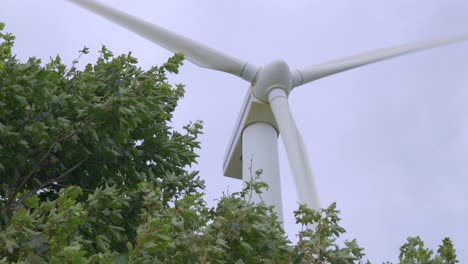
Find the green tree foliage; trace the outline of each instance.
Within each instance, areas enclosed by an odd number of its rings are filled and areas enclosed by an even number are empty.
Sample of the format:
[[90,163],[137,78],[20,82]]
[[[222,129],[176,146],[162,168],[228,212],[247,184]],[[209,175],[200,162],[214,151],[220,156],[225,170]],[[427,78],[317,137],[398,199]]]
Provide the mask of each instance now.
[[[103,46],[101,55],[95,65],[88,64],[82,72],[73,67],[67,69],[58,56],[43,67],[39,59],[31,58],[25,63],[20,63],[11,53],[14,38],[6,33],[1,47],[0,98],[0,165],[1,196],[7,200],[2,209],[2,218],[15,202],[20,202],[40,189],[43,197],[54,197],[60,188],[76,184],[85,190],[93,190],[104,184],[123,186],[128,189],[136,189],[141,181],[149,181],[159,186],[163,192],[165,202],[203,186],[194,172],[187,172],[184,168],[195,162],[196,155],[193,150],[200,146],[196,140],[201,128],[201,123],[187,124],[185,133],[173,131],[169,125],[174,110],[184,91],[181,85],[173,87],[166,82],[166,72],[176,72],[183,59],[182,55],[174,56],[163,66],[144,71],[136,66],[137,60],[129,54],[115,57]],[[89,52],[85,47],[80,54]]]
[[[184,57],[178,53],[161,66],[144,71],[136,66],[137,60],[129,54],[116,57],[103,46],[96,64],[87,64],[82,71],[76,68],[77,60],[68,69],[57,56],[44,66],[39,59],[31,58],[25,63],[20,62],[12,53],[14,37],[3,32],[0,25],[0,263],[285,263],[366,263],[364,252],[355,240],[339,242],[345,231],[340,225],[339,212],[334,204],[325,209],[315,211],[301,205],[295,213],[296,222],[302,227],[296,245],[289,241],[272,207],[249,202],[253,192],[259,193],[267,186],[257,180],[261,173],[240,192],[223,195],[213,208],[208,207],[202,196],[203,183],[195,173],[186,170],[196,159],[197,137],[201,132],[201,122],[186,125],[184,133],[174,131],[170,126],[172,114],[184,92],[182,85],[171,86],[167,81],[166,73],[177,73]],[[426,248],[420,238],[411,238],[402,246],[399,258],[401,263],[457,263],[455,250],[449,238],[445,239],[436,253]],[[80,54],[88,54],[88,49],[84,48]]]

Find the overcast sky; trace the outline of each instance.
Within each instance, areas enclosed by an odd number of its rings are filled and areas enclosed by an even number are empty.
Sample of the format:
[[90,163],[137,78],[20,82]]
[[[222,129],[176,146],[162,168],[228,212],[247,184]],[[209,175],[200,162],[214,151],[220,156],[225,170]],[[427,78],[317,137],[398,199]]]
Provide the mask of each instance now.
[[[431,50],[371,65],[323,79],[294,90],[290,97],[293,114],[304,136],[316,179],[322,207],[336,201],[342,212],[342,223],[348,231],[346,238],[356,238],[373,262],[380,263],[385,260],[396,261],[399,248],[409,235],[420,235],[429,246],[435,249],[443,237],[448,236],[454,240],[461,263],[468,263],[468,194],[467,190],[468,160],[468,42]],[[464,0],[440,1],[436,0],[350,1],[284,0],[214,1],[207,0],[189,1],[140,1],[108,0],[113,6],[240,58],[259,65],[282,58],[294,69],[365,51],[428,38],[468,33],[468,2]],[[96,56],[101,44],[105,44],[116,54],[132,51],[144,68],[163,63],[171,53],[117,26],[62,0],[1,0],[0,21],[6,22],[7,30],[17,36],[15,51],[22,60],[34,55],[44,59],[60,54],[65,62],[71,63],[83,46],[89,46]],[[222,177],[222,159],[248,84],[235,76],[200,68],[187,61],[179,76],[172,76],[170,81],[185,83],[187,92],[174,116],[174,126],[179,129],[191,120],[203,120],[205,125],[199,162],[195,167],[206,181],[206,200],[211,203],[229,188],[230,192],[240,190],[241,181]],[[284,150],[280,141],[280,155],[285,213],[285,228],[293,241],[296,230],[291,212],[297,208],[297,198]]]

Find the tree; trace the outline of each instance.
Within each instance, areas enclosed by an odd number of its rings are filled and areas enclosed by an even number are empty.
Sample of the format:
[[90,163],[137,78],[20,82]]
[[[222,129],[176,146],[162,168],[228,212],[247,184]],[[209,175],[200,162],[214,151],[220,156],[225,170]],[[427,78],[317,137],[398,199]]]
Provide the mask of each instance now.
[[[0,263],[365,263],[363,250],[355,240],[338,243],[337,239],[346,232],[339,224],[339,212],[334,204],[317,212],[301,205],[295,213],[297,223],[303,227],[297,244],[292,244],[287,238],[273,209],[263,203],[255,204],[249,202],[253,192],[261,193],[267,186],[259,180],[262,172],[256,172],[255,180],[246,184],[245,190],[221,197],[215,207],[209,208],[203,199],[203,183],[196,172],[187,171],[188,167],[196,161],[197,137],[201,132],[202,124],[197,122],[186,125],[184,133],[173,130],[170,126],[172,114],[184,92],[182,85],[170,86],[165,75],[177,72],[184,58],[178,53],[160,67],[142,70],[130,53],[116,57],[103,46],[96,64],[87,64],[82,71],[77,69],[78,59],[67,69],[58,56],[43,66],[38,58],[31,58],[25,63],[19,62],[12,52],[15,37],[2,31],[4,24],[0,24],[0,103]],[[412,238],[401,248],[400,261],[404,263],[456,263],[455,251],[450,240],[445,238],[436,255],[417,238]],[[87,54],[89,49],[83,48],[79,56]]]
[[[25,63],[19,63],[11,53],[14,38],[9,34],[3,34],[1,74],[0,109],[1,175],[2,188],[0,195],[7,200],[2,209],[2,217],[9,210],[13,202],[20,202],[40,189],[42,197],[52,197],[64,186],[77,185],[86,190],[93,190],[104,184],[120,186],[134,190],[140,182],[147,180],[157,184],[164,192],[166,201],[183,194],[192,192],[201,185],[195,173],[186,172],[184,168],[195,162],[196,154],[192,151],[200,146],[196,139],[202,125],[198,122],[186,126],[184,134],[171,130],[169,123],[178,100],[184,95],[183,87],[179,85],[173,88],[166,81],[166,72],[176,72],[182,61],[182,55],[175,55],[163,66],[144,71],[136,66],[137,60],[129,54],[113,58],[113,54],[103,46],[100,57],[95,65],[88,64],[83,71],[78,71],[74,65],[68,70],[58,56],[43,67],[39,59],[31,58]],[[80,54],[89,52],[85,47]]]

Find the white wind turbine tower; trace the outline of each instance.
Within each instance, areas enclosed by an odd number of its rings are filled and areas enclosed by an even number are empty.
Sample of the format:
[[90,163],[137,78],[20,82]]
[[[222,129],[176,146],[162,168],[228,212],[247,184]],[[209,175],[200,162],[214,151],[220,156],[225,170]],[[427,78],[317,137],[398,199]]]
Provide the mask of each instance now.
[[302,136],[297,128],[289,108],[288,97],[292,89],[318,79],[361,66],[418,51],[461,41],[468,40],[468,35],[464,35],[434,39],[389,48],[381,49],[291,71],[286,63],[282,60],[274,61],[260,67],[218,51],[192,40],[92,0],[69,0],[128,29],[170,51],[176,53],[183,53],[188,60],[201,67],[221,71],[235,75],[249,82],[250,86],[248,90],[225,155],[223,166],[225,176],[246,180],[249,180],[253,172],[259,169],[263,170],[262,178],[270,187],[268,191],[261,196],[268,205],[275,205],[277,212],[282,220],[282,207],[277,138],[279,133],[282,137],[292,173],[294,177],[300,201],[315,209],[319,208],[319,201],[314,180]]

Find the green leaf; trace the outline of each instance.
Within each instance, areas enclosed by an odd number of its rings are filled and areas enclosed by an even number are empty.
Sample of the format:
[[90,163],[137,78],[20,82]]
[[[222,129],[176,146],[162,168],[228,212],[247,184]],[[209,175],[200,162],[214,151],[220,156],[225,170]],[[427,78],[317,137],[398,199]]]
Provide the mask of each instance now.
[[14,95],[13,97],[20,105],[24,106],[28,104],[27,99],[26,97],[18,95]]
[[32,196],[25,200],[23,202],[25,206],[31,209],[37,208],[39,207],[39,203],[40,201],[37,195],[32,195]]
[[3,241],[5,245],[6,250],[7,248],[8,253],[13,253],[13,251],[14,249],[19,247],[17,243],[15,241],[8,239],[4,240]]
[[99,141],[99,139],[95,129],[91,128],[87,131],[89,131],[94,141]]
[[162,240],[165,241],[171,241],[172,239],[170,236],[162,234],[157,234],[156,236],[157,238]]

